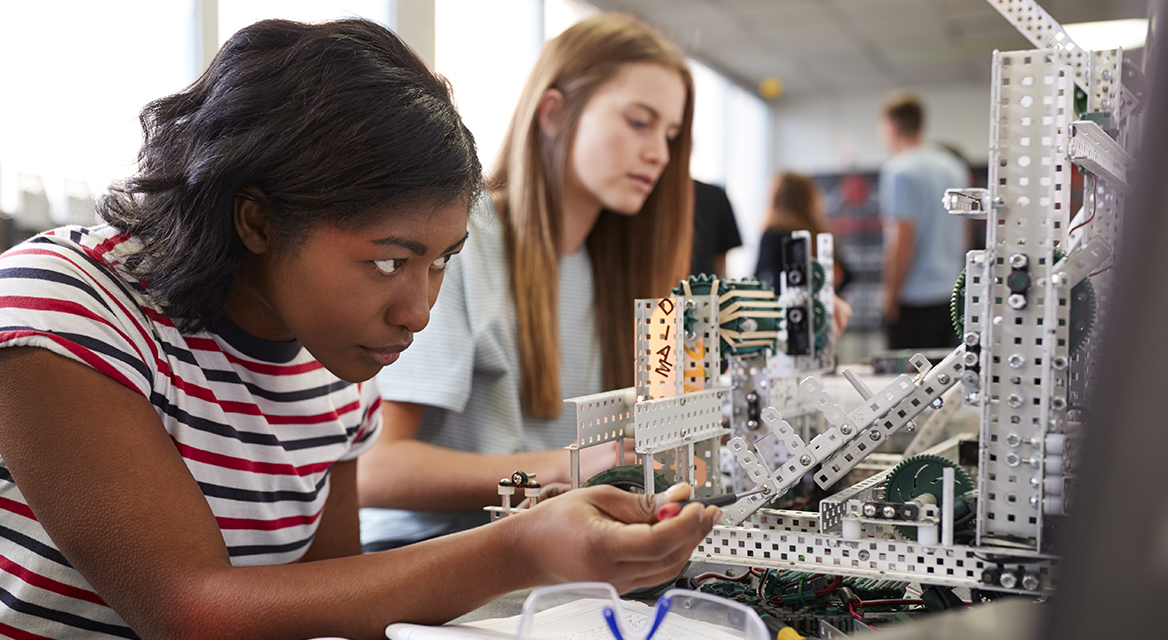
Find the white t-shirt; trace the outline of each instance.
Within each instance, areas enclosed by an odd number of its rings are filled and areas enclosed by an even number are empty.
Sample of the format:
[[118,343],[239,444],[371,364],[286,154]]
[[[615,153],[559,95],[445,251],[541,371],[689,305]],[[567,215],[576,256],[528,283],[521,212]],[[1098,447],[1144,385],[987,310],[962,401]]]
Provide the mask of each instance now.
[[[518,336],[503,230],[489,198],[481,198],[471,217],[469,238],[462,252],[450,262],[427,328],[414,336],[414,341],[398,360],[379,374],[383,399],[426,405],[417,437],[420,441],[455,450],[494,455],[565,447],[576,439],[575,414],[569,410],[552,420],[534,418],[522,410]],[[561,359],[561,395],[566,398],[602,392],[602,361],[595,321],[591,263],[586,247],[560,259],[558,312]],[[484,524],[490,519],[484,511],[441,513],[362,508],[361,513],[362,540],[365,544],[390,540],[412,542]]]

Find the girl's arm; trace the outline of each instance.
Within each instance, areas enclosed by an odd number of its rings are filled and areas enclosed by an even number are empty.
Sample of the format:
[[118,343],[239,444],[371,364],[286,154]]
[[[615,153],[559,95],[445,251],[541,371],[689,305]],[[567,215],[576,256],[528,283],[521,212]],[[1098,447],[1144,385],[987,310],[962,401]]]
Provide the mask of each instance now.
[[[361,458],[358,475],[360,502],[362,507],[396,508],[423,511],[460,511],[476,509],[498,502],[497,486],[500,479],[510,477],[517,469],[536,474],[536,478],[543,486],[555,482],[569,483],[569,452],[564,449],[496,455],[488,455],[452,450],[415,440],[425,406],[419,404],[385,401],[383,405],[383,428],[378,440]],[[581,481],[618,464],[616,443],[584,449],[581,453]],[[633,463],[633,439],[625,438],[626,462]],[[481,428],[488,429],[491,425],[484,423]]]
[[[680,571],[691,551],[710,529],[717,509],[690,505],[682,515],[653,525],[653,496],[633,496],[608,487],[572,492],[493,525],[388,552],[277,566],[233,567],[212,512],[150,404],[144,397],[86,366],[37,348],[0,349],[0,453],[37,519],[69,561],[104,599],[142,638],[284,638],[334,635],[352,638],[382,638],[385,625],[393,621],[442,622],[514,589],[567,580],[610,580],[622,591],[661,582]],[[328,504],[320,544],[346,553],[356,536],[351,499],[342,488],[337,502]],[[344,463],[337,468],[338,485],[351,471]]]

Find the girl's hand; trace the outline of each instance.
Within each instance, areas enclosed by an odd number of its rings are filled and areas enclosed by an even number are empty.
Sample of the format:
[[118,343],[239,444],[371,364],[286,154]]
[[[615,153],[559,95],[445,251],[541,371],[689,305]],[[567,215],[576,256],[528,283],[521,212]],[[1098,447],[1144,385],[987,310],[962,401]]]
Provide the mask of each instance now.
[[721,514],[720,509],[691,503],[676,517],[657,523],[655,512],[658,504],[686,499],[690,493],[689,484],[681,483],[658,495],[629,493],[610,486],[601,486],[569,491],[552,500],[542,501],[529,511],[512,517],[517,530],[517,548],[528,550],[538,582],[544,584],[578,581],[603,581],[612,583],[620,592],[656,585],[676,577],[681,571],[698,543],[704,539]]

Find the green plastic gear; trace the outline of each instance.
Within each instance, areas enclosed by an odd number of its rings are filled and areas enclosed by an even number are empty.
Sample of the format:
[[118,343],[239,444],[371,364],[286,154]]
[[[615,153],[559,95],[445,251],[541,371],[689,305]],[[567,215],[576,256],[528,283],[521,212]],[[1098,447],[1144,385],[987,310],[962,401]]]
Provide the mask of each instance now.
[[812,293],[817,294],[821,291],[826,282],[826,272],[824,266],[817,261],[812,260]]
[[950,301],[950,306],[951,320],[958,337],[962,338],[964,334],[964,309],[966,278],[966,269],[963,268],[954,286]]
[[[720,280],[713,276],[702,274],[688,278],[690,290],[693,295],[706,295],[711,292],[715,279],[719,284],[719,294],[740,290],[765,291],[773,291],[768,285],[756,279],[732,280]],[[724,338],[721,342],[721,352],[723,357],[759,353],[765,349],[767,345],[758,345],[732,348]],[[757,325],[754,331],[778,331],[779,318],[754,318]],[[747,318],[737,318],[721,325],[722,329],[738,332],[745,331],[743,324]],[[735,302],[735,298],[731,296],[721,303],[720,308],[727,308]],[[671,291],[675,295],[684,295],[684,289],[680,284]]]
[[[1072,288],[1069,309],[1069,325],[1068,330],[1069,352],[1075,355],[1084,346],[1094,326],[1097,305],[1094,288],[1089,279],[1085,278]],[[964,336],[964,306],[967,271],[963,269],[956,282],[950,300],[951,321],[959,338]],[[1065,253],[1059,249],[1054,249],[1053,258],[1056,263],[1064,257]]]
[[[954,498],[962,496],[974,489],[974,484],[965,472],[955,463],[945,458],[931,454],[921,454],[904,460],[889,473],[884,488],[884,499],[889,502],[903,503],[928,493],[934,496],[938,505],[942,504],[943,484],[943,468],[948,467],[955,469],[954,486]],[[895,527],[906,538],[916,540],[916,527]]]
[[[600,472],[590,478],[581,485],[587,487],[605,485],[610,485],[632,493],[645,493],[644,480],[644,471],[642,465],[636,464],[627,464],[608,469]],[[671,484],[666,474],[659,470],[654,472],[654,493],[661,493],[668,489]]]

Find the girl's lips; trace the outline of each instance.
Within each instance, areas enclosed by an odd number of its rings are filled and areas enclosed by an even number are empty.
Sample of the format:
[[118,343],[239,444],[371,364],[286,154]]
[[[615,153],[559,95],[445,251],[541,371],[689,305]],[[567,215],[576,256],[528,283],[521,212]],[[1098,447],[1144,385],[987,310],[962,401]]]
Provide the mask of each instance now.
[[400,356],[400,352],[405,348],[396,348],[374,349],[366,347],[362,347],[369,355],[373,360],[382,366],[387,366],[397,361]]
[[637,187],[640,190],[647,194],[651,192],[654,186],[654,180],[653,180],[647,176],[634,174],[629,174],[629,177]]

